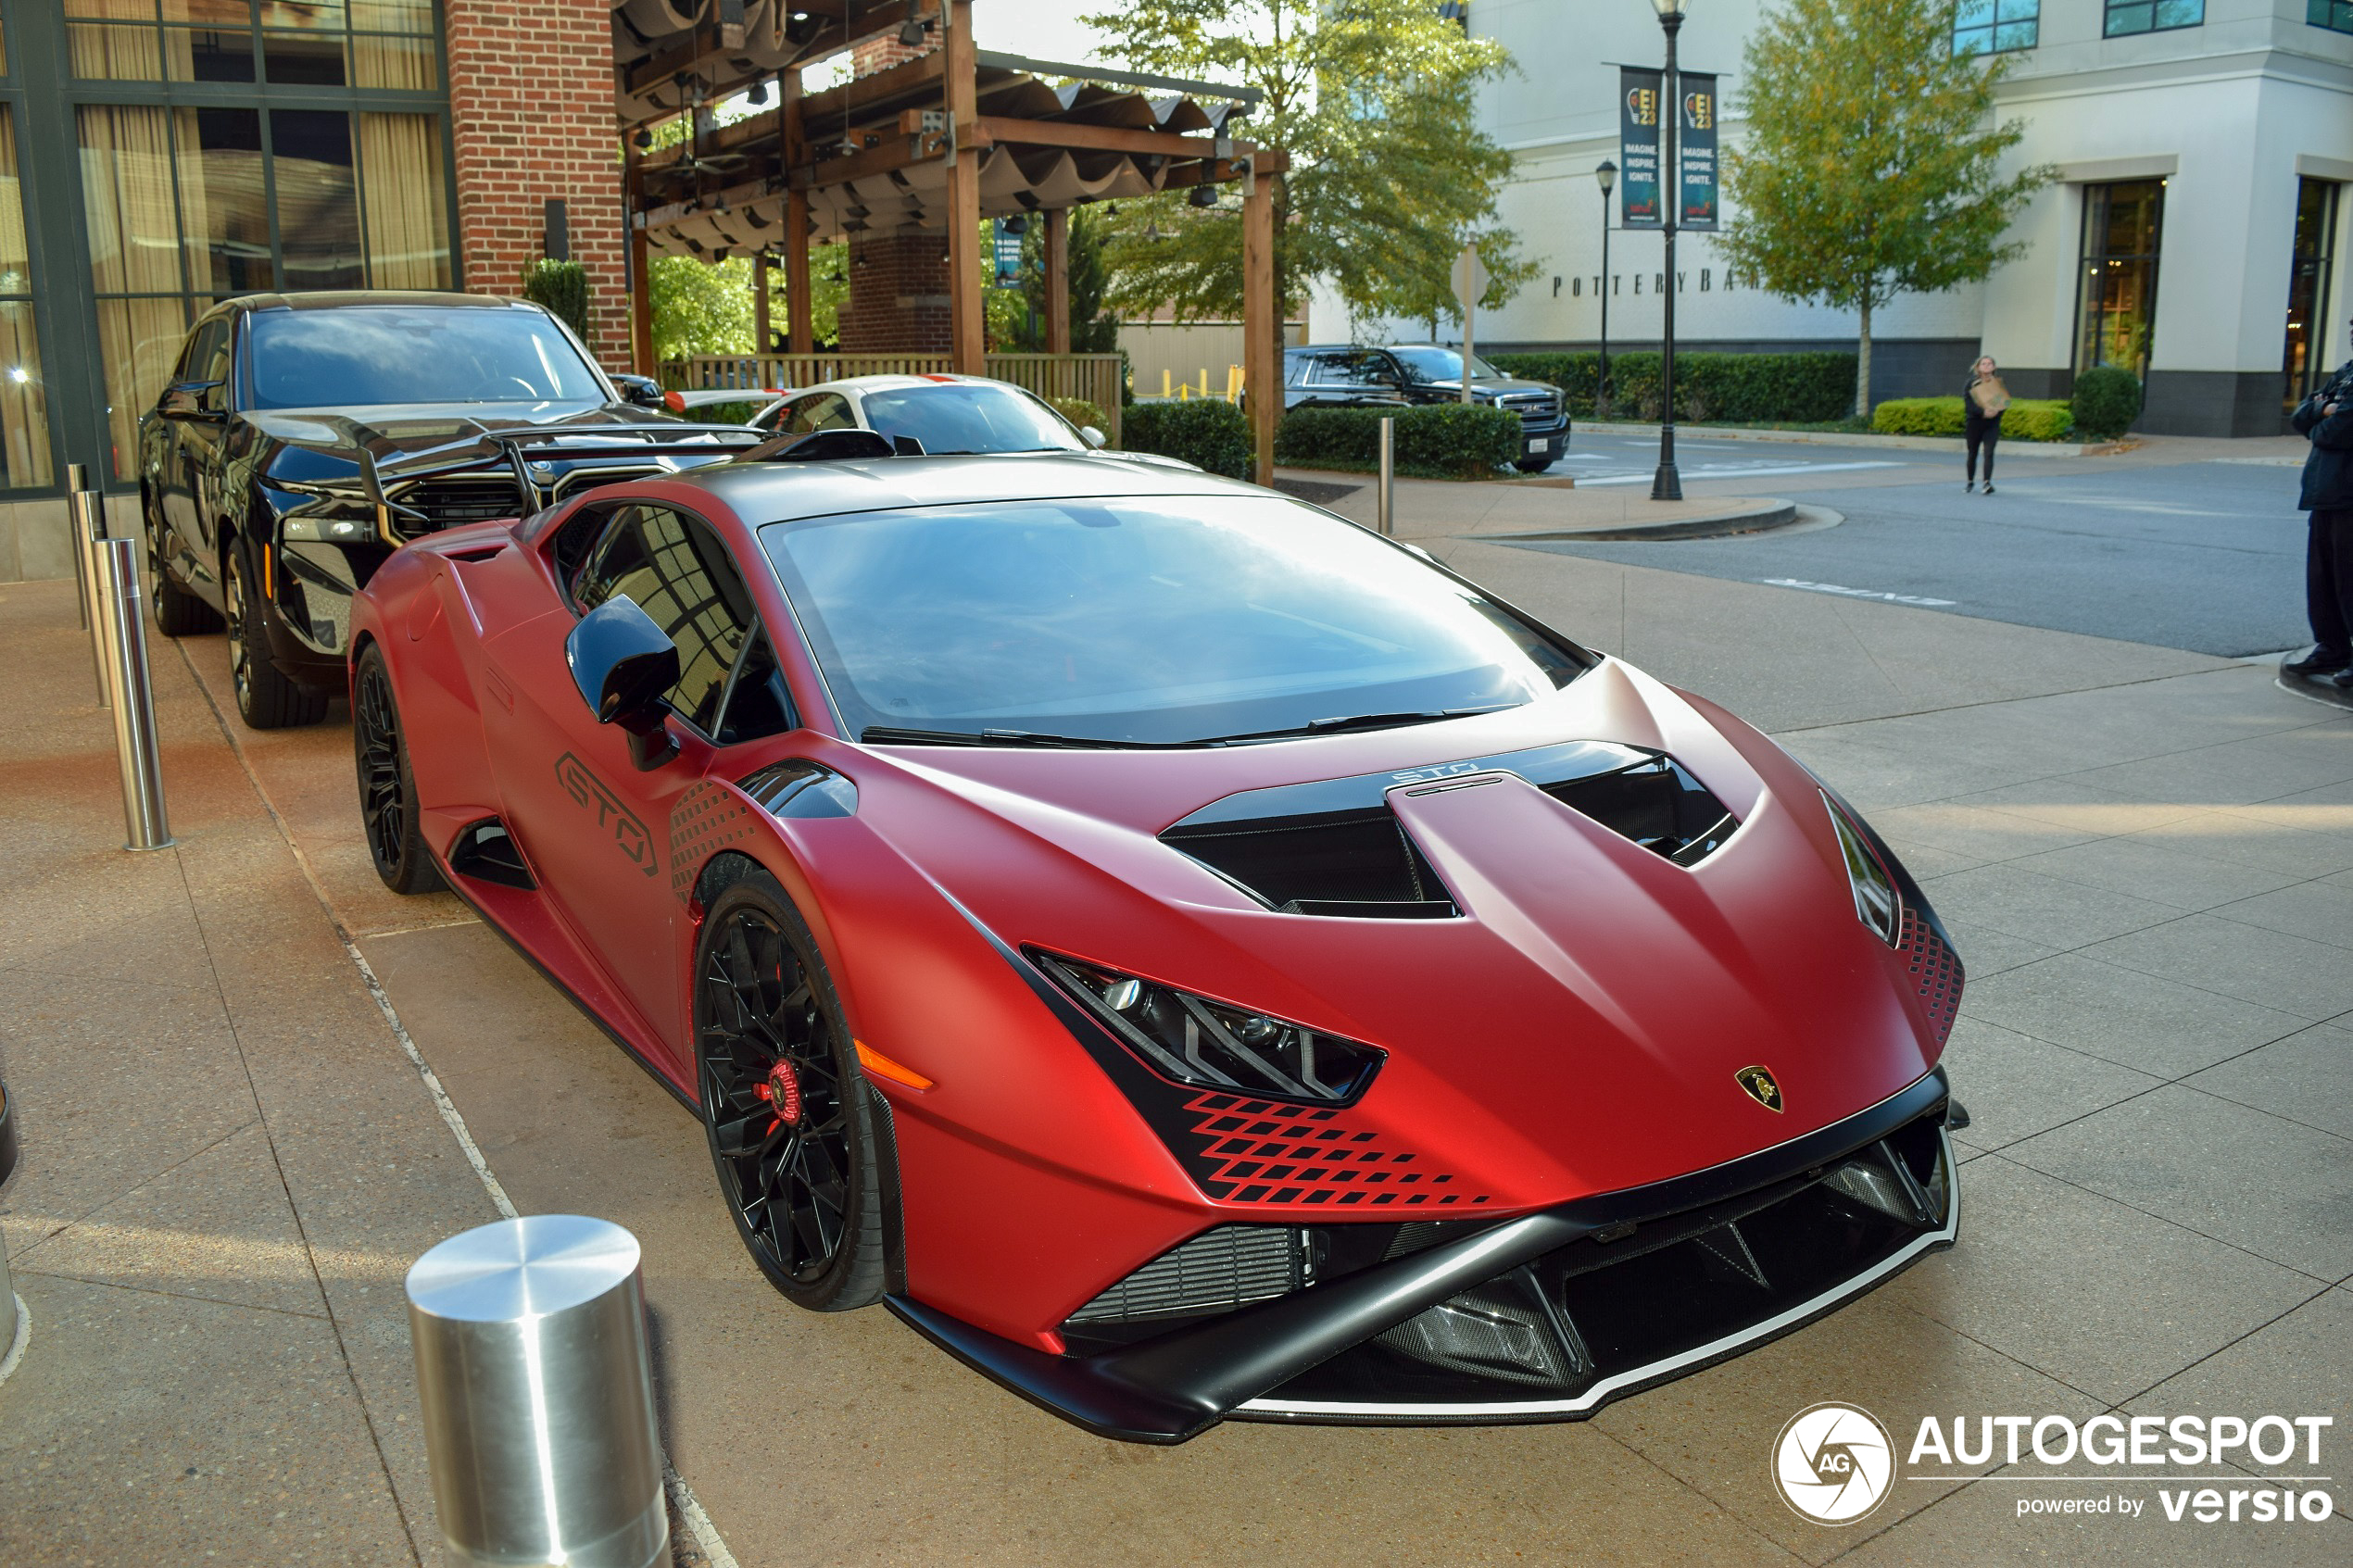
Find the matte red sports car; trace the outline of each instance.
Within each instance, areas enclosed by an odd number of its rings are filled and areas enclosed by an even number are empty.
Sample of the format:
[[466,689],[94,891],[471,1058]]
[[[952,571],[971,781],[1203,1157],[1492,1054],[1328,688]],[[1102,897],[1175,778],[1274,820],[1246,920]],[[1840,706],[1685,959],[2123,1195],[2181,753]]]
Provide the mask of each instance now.
[[757,1265],[794,1302],[830,1311],[885,1301],[920,1332],[1002,1384],[1099,1434],[1178,1442],[1227,1417],[1410,1422],[1567,1419],[1797,1326],[1954,1240],[1958,1213],[1942,1053],[1962,970],[1920,891],[1861,818],[1768,739],[1719,709],[1550,630],[1410,548],[1288,497],[1202,474],[1077,455],[772,461],[752,458],[609,486],[520,522],[456,527],[400,549],[359,601],[352,676],[359,788],[377,867],[396,890],[448,884],[706,1122],[720,1186]]

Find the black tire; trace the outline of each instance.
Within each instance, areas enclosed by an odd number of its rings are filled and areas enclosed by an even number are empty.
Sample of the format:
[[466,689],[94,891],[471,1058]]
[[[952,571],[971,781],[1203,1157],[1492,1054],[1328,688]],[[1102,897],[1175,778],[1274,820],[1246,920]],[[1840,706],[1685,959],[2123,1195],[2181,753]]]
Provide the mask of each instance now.
[[315,724],[325,715],[329,695],[292,681],[271,661],[266,633],[260,624],[261,611],[249,608],[247,588],[250,567],[242,541],[232,539],[223,551],[222,583],[235,700],[239,714],[247,726],[259,731]]
[[150,596],[156,625],[161,633],[170,638],[221,631],[224,623],[221,614],[182,584],[166,561],[162,542],[163,534],[143,495]]
[[819,1311],[850,1311],[880,1300],[888,1284],[886,1182],[896,1180],[879,1153],[876,1122],[884,1113],[874,1105],[840,1004],[808,928],[775,879],[746,861],[712,901],[697,947],[694,1014],[698,1084],[714,1168],[743,1242],[769,1283],[798,1306]]
[[352,709],[354,751],[363,825],[374,866],[384,884],[396,894],[413,895],[434,891],[446,884],[419,834],[420,811],[417,788],[382,649],[371,644],[362,654],[357,671]]

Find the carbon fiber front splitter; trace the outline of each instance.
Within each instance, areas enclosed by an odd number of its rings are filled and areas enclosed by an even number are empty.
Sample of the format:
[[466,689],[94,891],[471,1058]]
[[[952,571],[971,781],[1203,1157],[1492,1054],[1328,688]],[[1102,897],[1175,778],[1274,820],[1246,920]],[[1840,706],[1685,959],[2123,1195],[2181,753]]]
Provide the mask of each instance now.
[[[1010,1390],[1098,1435],[1127,1442],[1182,1443],[1228,1417],[1319,1421],[1489,1422],[1575,1419],[1620,1396],[1683,1374],[1795,1328],[1869,1288],[1957,1234],[1957,1191],[1941,1126],[1950,1099],[1942,1068],[1856,1116],[1734,1161],[1648,1185],[1575,1199],[1262,1303],[1090,1355],[1053,1356],[980,1329],[903,1295],[887,1298],[890,1308],[918,1332]],[[1922,1190],[1894,1161],[1889,1190],[1909,1190],[1914,1221],[1842,1277],[1797,1295],[1762,1296],[1760,1311],[1669,1352],[1623,1365],[1571,1348],[1583,1361],[1571,1387],[1482,1392],[1468,1399],[1389,1399],[1361,1391],[1323,1399],[1294,1381],[1460,1295],[1521,1271],[1533,1284],[1541,1262],[1554,1285],[1582,1268],[1561,1250],[1579,1241],[1622,1237],[1680,1220],[1677,1241],[1705,1237],[1817,1186],[1841,1162],[1924,1123],[1935,1126],[1942,1212],[1925,1206]]]

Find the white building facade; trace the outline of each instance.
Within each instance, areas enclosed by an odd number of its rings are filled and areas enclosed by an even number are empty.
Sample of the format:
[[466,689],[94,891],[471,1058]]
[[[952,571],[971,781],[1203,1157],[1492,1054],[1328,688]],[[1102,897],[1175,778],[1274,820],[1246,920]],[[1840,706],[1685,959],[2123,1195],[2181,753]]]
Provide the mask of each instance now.
[[[1899,299],[1874,314],[1873,398],[1955,393],[1978,353],[1994,354],[2019,395],[2064,395],[2082,369],[2120,363],[2145,379],[2145,431],[2216,435],[2273,434],[2284,406],[2346,355],[2344,326],[2353,302],[2353,0],[1963,0],[1959,44],[2012,58],[1998,113],[2026,127],[2013,164],[2057,166],[2060,178],[2032,199],[2011,232],[2028,248],[1981,285]],[[1661,332],[1662,242],[1656,231],[1612,232],[1605,275],[1597,165],[1618,157],[1617,65],[1657,65],[1663,45],[1655,10],[1642,0],[1474,0],[1469,26],[1509,48],[1519,71],[1483,92],[1480,123],[1519,160],[1499,205],[1542,274],[1505,306],[1476,320],[1480,349],[1591,348],[1600,343],[1604,288],[1611,348],[1655,347]],[[1714,237],[1685,232],[1678,243],[1678,346],[1699,351],[1853,347],[1854,316],[1730,286]],[[1742,56],[1764,7],[1746,0],[1693,0],[1680,42],[1683,68],[1718,73],[1726,143],[1742,135]],[[1318,298],[1312,332],[1318,340],[1346,335],[1345,317]]]

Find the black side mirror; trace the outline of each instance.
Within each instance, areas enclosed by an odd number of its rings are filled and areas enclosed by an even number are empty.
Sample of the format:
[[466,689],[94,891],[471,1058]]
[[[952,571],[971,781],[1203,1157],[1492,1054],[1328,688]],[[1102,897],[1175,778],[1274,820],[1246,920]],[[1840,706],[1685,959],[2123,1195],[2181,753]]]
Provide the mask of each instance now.
[[220,417],[225,413],[226,395],[225,383],[218,381],[172,383],[166,390],[161,411],[168,417],[208,419]]
[[666,408],[662,389],[655,379],[633,374],[614,374],[610,378],[625,401],[635,406],[658,408]]
[[629,734],[633,764],[641,771],[660,766],[678,753],[664,721],[664,697],[681,677],[677,646],[635,602],[624,596],[612,598],[584,617],[566,637],[566,659],[581,695],[600,723],[619,724]]

